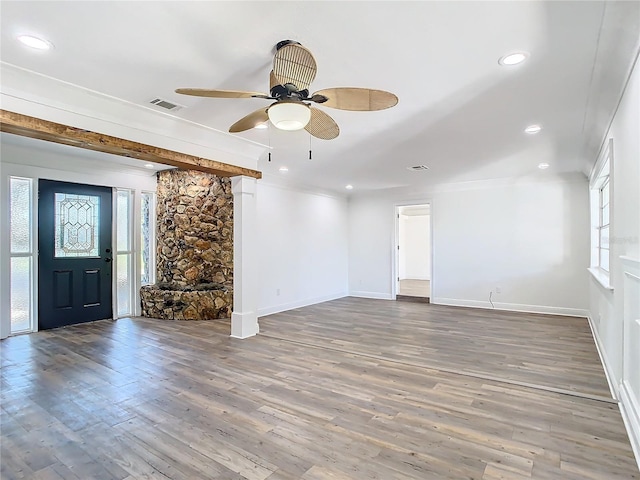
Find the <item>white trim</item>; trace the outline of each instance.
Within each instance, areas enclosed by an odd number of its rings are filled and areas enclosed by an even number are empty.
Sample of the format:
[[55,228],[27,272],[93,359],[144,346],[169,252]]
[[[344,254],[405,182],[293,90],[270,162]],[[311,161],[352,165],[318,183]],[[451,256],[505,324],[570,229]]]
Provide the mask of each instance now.
[[618,400],[619,396],[618,391],[616,388],[615,376],[606,355],[606,351],[593,320],[591,316],[587,315],[588,322],[591,330],[594,341],[605,375],[612,397]]
[[640,470],[640,402],[635,396],[627,381],[623,381],[620,386],[620,399],[619,406],[624,423],[628,433],[629,439],[639,468]]
[[603,288],[610,291],[614,290],[613,286],[610,283],[610,275],[603,274],[601,270],[590,266],[587,270],[588,270],[591,275]]
[[[117,197],[118,187],[111,187],[111,193],[112,204],[111,213],[111,290],[111,310],[112,308],[111,320],[118,320],[117,309],[117,277],[118,273],[116,268],[118,255],[117,248]],[[123,189],[121,190],[125,191],[128,189]]]
[[259,332],[259,324],[255,312],[233,312],[231,320],[231,331],[230,338],[245,339],[257,335]]
[[296,301],[258,309],[258,317],[261,317],[294,309],[308,306],[320,303],[338,299],[348,296],[346,292],[340,292],[338,293]]
[[412,276],[405,278],[400,278],[400,280],[430,280],[430,277],[426,275],[421,275],[423,276],[418,275],[416,276]]
[[364,291],[351,291],[348,296],[353,297],[362,298],[377,299],[390,300],[394,300],[395,296],[389,293],[370,292]]
[[627,264],[634,265],[639,268],[640,268],[640,259],[636,259],[636,258],[624,255],[620,255],[619,258],[623,263]]
[[431,297],[431,304],[452,306],[478,308],[530,313],[555,315],[579,317],[587,317],[589,312],[583,309],[549,306],[506,303],[493,302],[493,307],[491,302],[485,301],[444,298],[444,297]]

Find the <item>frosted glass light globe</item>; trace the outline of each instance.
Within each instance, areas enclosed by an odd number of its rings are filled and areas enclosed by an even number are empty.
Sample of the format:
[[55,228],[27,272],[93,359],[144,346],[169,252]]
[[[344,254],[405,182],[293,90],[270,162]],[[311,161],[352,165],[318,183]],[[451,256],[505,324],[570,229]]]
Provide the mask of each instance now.
[[303,103],[299,102],[280,102],[271,106],[268,111],[268,116],[273,125],[278,129],[291,131],[303,129],[309,122],[311,117],[311,111],[309,107]]

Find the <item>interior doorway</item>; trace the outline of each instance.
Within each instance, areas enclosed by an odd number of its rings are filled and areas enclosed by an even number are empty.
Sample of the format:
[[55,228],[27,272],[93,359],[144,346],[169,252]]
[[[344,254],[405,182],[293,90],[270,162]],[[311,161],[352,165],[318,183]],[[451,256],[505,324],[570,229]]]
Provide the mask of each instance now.
[[431,204],[399,206],[396,210],[397,225],[396,290],[396,299],[429,302],[431,297],[432,270],[431,235]]

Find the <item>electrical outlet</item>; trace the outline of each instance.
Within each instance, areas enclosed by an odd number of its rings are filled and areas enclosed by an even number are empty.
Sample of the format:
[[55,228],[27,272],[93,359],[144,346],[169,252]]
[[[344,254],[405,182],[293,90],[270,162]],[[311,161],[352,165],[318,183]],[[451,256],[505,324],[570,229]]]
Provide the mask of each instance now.
[[496,294],[500,294],[501,292],[501,287],[497,286],[495,289]]

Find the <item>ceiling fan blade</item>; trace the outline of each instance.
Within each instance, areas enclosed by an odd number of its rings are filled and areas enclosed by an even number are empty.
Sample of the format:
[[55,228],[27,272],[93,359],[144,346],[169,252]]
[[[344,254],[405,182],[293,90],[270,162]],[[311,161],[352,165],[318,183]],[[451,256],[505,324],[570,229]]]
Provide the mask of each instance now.
[[249,98],[257,96],[262,97],[266,97],[266,95],[260,92],[252,92],[229,90],[202,89],[192,88],[181,88],[175,90],[176,93],[186,95],[205,97],[222,98]]
[[311,113],[311,118],[305,129],[309,133],[314,137],[326,140],[335,139],[339,134],[340,130],[336,122],[326,113],[314,107],[310,107]]
[[321,105],[337,109],[355,111],[373,111],[386,109],[395,106],[398,102],[397,96],[389,92],[373,89],[350,87],[339,87],[320,90],[312,95],[322,95],[329,99]]
[[277,84],[283,85],[287,83],[292,83],[300,90],[308,89],[315,77],[317,72],[317,67],[316,62],[310,51],[301,45],[295,43],[291,43],[280,48],[276,53],[274,59],[273,71]]
[[239,120],[235,123],[229,128],[229,132],[236,133],[248,130],[253,128],[262,123],[268,121],[268,116],[267,112],[268,108],[261,108],[247,115]]
[[270,91],[276,86],[280,85],[280,84],[279,80],[276,77],[273,70],[271,70],[270,73]]

